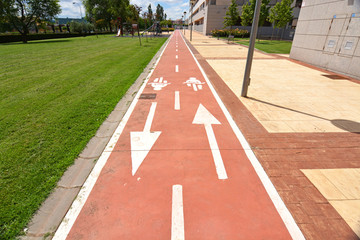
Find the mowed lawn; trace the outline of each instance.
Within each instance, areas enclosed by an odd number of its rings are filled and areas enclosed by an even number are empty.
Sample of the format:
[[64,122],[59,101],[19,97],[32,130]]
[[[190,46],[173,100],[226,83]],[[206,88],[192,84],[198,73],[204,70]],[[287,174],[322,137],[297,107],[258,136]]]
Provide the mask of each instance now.
[[111,35],[97,36],[30,42],[26,44],[17,43],[11,44],[0,44],[0,229],[0,239],[12,239],[21,233],[32,216],[54,187],[64,172],[73,162],[96,132],[99,127],[165,41],[165,38],[146,40],[140,48],[138,38],[116,38]]
[[[285,54],[289,54],[291,49],[292,42],[290,41],[269,40],[268,40],[256,40],[255,44],[255,48],[262,51],[269,53]],[[244,45],[249,46],[249,39],[237,39],[236,37],[235,42]]]

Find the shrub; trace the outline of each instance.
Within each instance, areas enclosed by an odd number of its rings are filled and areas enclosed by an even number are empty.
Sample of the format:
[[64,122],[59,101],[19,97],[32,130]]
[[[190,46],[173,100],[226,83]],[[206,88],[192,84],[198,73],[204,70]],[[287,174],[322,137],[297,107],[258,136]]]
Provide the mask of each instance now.
[[231,29],[233,30],[228,29],[218,30],[216,29],[211,31],[211,35],[215,37],[229,37],[227,36],[232,35],[237,38],[245,38],[250,36],[250,34],[247,30]]
[[174,28],[166,28],[162,27],[161,30],[164,31],[174,31]]

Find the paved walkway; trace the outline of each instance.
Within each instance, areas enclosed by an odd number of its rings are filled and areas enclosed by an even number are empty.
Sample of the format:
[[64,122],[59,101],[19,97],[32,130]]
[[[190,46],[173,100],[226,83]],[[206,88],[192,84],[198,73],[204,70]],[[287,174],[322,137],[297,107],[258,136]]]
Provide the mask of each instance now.
[[237,127],[207,78],[202,71],[178,30],[171,38],[150,78],[144,84],[93,170],[56,233],[53,239],[218,239],[305,239],[241,133]]
[[[239,127],[264,168],[307,239],[359,239],[360,235],[360,174],[360,85],[360,81],[326,71],[289,59],[284,55],[268,54],[257,51],[254,56],[253,69],[251,75],[252,80],[249,89],[249,98],[240,98],[240,94],[246,55],[246,47],[233,44],[228,44],[224,41],[200,35],[193,32],[192,50]],[[185,36],[189,39],[189,31]]]

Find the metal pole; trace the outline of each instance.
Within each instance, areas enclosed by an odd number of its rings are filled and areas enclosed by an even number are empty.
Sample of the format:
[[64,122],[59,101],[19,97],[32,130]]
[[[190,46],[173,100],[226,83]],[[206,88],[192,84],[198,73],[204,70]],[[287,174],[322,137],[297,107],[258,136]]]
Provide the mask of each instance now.
[[193,8],[193,4],[191,2],[191,18],[190,16],[191,21],[190,19],[191,24],[190,37],[190,41],[192,41],[192,30],[193,26],[192,17]]
[[185,30],[186,16],[186,11],[184,11],[184,37],[185,35]]
[[250,75],[253,57],[254,48],[256,37],[258,27],[260,12],[261,4],[261,0],[257,0],[254,14],[252,26],[251,31],[250,42],[249,46],[247,59],[243,83],[241,96],[243,97],[247,97],[247,93],[248,87],[250,84]]

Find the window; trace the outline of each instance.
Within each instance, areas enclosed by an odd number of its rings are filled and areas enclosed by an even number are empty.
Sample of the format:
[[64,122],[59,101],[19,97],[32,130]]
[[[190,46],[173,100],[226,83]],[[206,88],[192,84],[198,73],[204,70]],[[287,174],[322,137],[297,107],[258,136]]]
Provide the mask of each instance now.
[[216,5],[216,0],[210,0],[210,5]]

